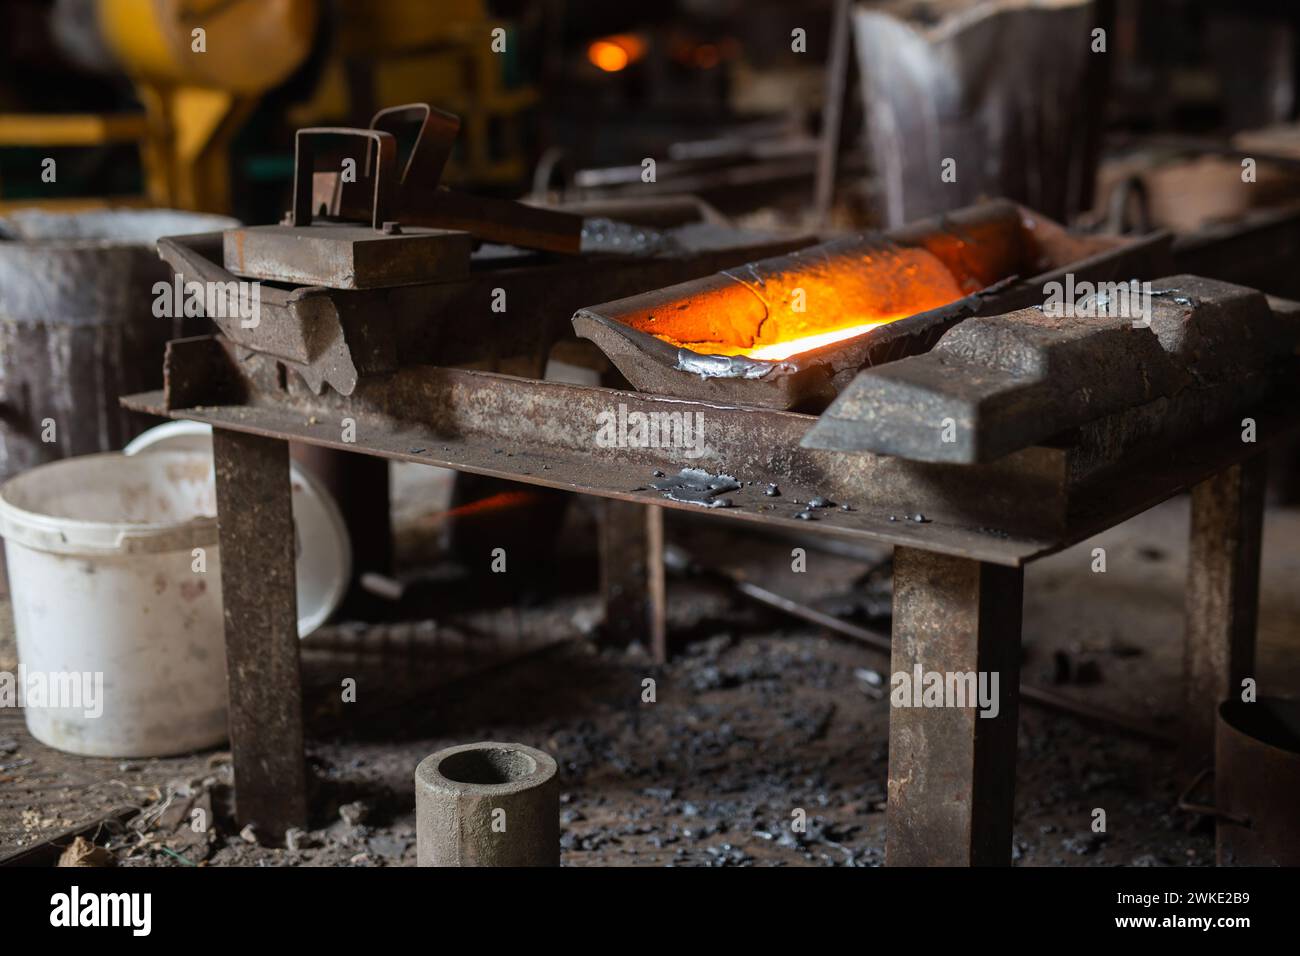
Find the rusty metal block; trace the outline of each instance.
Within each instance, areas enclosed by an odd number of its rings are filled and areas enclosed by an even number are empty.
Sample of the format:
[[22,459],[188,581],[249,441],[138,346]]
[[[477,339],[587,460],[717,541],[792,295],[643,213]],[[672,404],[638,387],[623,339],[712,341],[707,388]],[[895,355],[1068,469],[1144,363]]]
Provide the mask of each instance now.
[[369,289],[459,279],[468,275],[473,242],[469,233],[452,230],[410,228],[391,234],[358,225],[320,223],[302,227],[272,225],[237,228],[223,234],[223,256],[225,269],[244,278],[346,290]]
[[[1163,399],[1168,420],[1186,428],[1197,424],[1181,409],[1194,407],[1201,419],[1220,417],[1239,405],[1257,400],[1300,340],[1300,324],[1292,309],[1280,303],[1274,309],[1262,294],[1239,286],[1188,276],[1175,276],[1153,281],[1149,325],[1128,315],[1054,316],[1039,308],[968,319],[945,334],[932,351],[861,372],[802,441],[807,448],[884,453],[921,461],[967,464],[988,462],[1067,431]],[[1126,427],[1150,429],[1151,423],[1134,418]],[[1105,441],[1122,443],[1122,436],[1106,434]]]

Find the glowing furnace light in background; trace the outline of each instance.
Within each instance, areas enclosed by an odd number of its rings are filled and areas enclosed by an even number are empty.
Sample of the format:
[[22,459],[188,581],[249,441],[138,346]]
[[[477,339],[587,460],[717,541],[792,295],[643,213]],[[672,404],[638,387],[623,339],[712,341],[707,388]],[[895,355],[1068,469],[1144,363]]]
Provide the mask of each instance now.
[[594,41],[589,45],[587,53],[589,61],[600,70],[611,73],[621,71],[644,56],[646,48],[645,42],[638,36],[627,34],[620,34],[607,37]]

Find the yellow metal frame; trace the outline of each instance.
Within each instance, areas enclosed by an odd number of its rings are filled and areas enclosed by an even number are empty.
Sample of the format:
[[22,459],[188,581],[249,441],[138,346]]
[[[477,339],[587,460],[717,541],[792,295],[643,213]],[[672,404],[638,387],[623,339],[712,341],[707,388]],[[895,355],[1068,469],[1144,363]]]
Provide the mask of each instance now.
[[[0,114],[0,146],[50,147],[88,147],[135,141],[140,147],[147,203],[197,211],[229,212],[230,202],[229,150],[231,141],[252,112],[262,93],[285,80],[309,55],[318,14],[316,0],[96,0],[95,12],[100,34],[136,87],[145,112],[126,114]],[[191,32],[201,26],[205,32],[205,50],[195,50]],[[47,205],[104,204],[103,200],[57,200]],[[114,204],[129,204],[135,200],[125,197]]]

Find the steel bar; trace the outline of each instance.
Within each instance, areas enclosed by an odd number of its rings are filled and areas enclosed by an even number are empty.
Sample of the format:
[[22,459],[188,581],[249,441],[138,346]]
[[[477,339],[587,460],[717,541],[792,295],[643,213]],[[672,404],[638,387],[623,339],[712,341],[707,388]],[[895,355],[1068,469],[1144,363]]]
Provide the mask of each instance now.
[[663,570],[663,515],[662,508],[617,500],[604,500],[600,515],[600,578],[605,617],[605,635],[612,641],[623,644],[639,642],[649,649],[655,662],[662,663],[667,659],[665,580]]
[[1186,596],[1186,628],[1184,674],[1184,767],[1192,771],[1204,765],[1214,752],[1214,731],[1217,709],[1224,700],[1240,696],[1243,680],[1254,675],[1265,479],[1265,456],[1260,454],[1229,467],[1197,485],[1192,492],[1191,529]]
[[265,840],[279,841],[287,829],[307,824],[307,792],[297,619],[294,534],[287,441],[214,428],[213,432],[229,699],[229,719],[237,819],[241,825],[253,824]]
[[668,658],[666,578],[664,555],[666,544],[664,533],[664,513],[660,506],[646,506],[647,544],[647,597],[649,604],[649,635],[652,658],[656,663],[665,663]]
[[894,605],[891,673],[987,674],[990,688],[996,674],[996,715],[990,717],[971,706],[893,706],[890,721],[886,857],[887,865],[1005,865],[1010,863],[1018,718],[1018,681],[1023,571],[899,547],[894,558]]
[[814,214],[816,223],[822,227],[826,226],[834,196],[842,119],[850,56],[850,17],[851,3],[847,0],[835,0],[832,10],[831,50],[827,65],[825,82],[826,92],[822,115],[822,126],[815,180]]
[[310,225],[314,216],[313,178],[317,141],[323,138],[338,137],[363,138],[374,144],[375,161],[372,168],[368,147],[365,166],[367,182],[373,182],[371,202],[366,214],[373,229],[378,231],[385,221],[395,219],[394,210],[398,184],[393,181],[396,175],[396,140],[390,132],[372,129],[367,130],[339,127],[299,128],[295,138],[295,163],[293,204],[291,212],[291,225],[297,227]]
[[460,117],[445,111],[434,109],[425,103],[413,103],[381,109],[371,119],[370,128],[389,131],[396,137],[404,124],[419,123],[415,139],[408,153],[401,179],[402,187],[436,188],[453,149],[455,140],[460,128]]
[[222,240],[222,262],[225,269],[238,276],[293,285],[355,291],[433,282],[464,281],[469,275],[473,241],[469,234],[460,231],[399,229],[393,232],[378,231],[363,225],[337,224],[318,224],[299,228],[273,225],[239,227],[225,231]]
[[[461,229],[481,239],[570,254],[580,251],[583,221],[580,216],[491,197],[481,197],[453,192],[437,185],[459,129],[459,118],[419,102],[382,109],[373,115],[369,128],[306,128],[297,130],[294,179],[294,204],[290,222],[296,227],[309,224],[315,211],[322,207],[330,217],[370,223],[376,231],[391,220],[407,226]],[[370,141],[355,179],[344,182],[340,172],[315,170],[316,144],[321,138],[362,138]],[[396,168],[397,146],[393,130],[418,120],[418,131],[399,177]]]

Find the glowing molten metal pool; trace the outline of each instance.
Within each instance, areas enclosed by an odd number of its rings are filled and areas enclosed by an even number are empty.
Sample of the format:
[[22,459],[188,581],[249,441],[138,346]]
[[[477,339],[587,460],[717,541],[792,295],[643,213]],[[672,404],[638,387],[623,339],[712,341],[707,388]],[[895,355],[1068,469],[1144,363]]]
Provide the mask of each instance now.
[[849,254],[830,255],[803,263],[797,271],[762,274],[741,270],[725,273],[737,283],[730,293],[689,300],[674,310],[657,310],[639,323],[644,330],[669,343],[703,354],[738,356],[771,361],[781,360],[866,334],[879,326],[951,303],[969,293],[940,259],[925,249],[884,245]]

